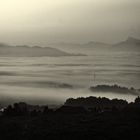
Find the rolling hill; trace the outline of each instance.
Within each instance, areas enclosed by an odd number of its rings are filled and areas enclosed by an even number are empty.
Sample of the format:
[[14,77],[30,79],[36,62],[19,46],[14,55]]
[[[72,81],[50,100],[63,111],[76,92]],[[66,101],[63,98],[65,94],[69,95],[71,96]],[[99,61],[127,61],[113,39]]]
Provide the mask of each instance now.
[[65,51],[72,53],[80,53],[88,55],[92,55],[96,53],[96,52],[100,53],[111,52],[109,53],[116,52],[139,52],[140,50],[140,39],[137,39],[132,37],[128,37],[126,40],[119,42],[115,44],[110,44],[101,42],[91,41],[84,43],[66,43],[62,42],[57,44],[53,44],[52,47],[57,48],[59,48]]
[[128,51],[140,51],[140,40],[132,37],[128,37],[125,41],[120,42],[112,46],[117,50]]
[[1,43],[0,46],[0,56],[5,57],[34,57],[49,56],[57,57],[62,56],[72,56],[75,54],[71,54],[56,48],[48,47],[44,47],[34,46],[32,47],[24,45],[25,46],[12,46],[4,44]]

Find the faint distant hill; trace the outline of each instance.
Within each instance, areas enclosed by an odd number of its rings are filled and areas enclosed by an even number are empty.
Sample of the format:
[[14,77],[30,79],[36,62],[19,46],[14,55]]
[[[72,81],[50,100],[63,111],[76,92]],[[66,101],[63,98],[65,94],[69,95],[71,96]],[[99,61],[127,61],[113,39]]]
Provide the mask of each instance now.
[[110,44],[99,42],[90,41],[90,42],[83,44],[82,45],[82,46],[89,47],[99,48],[100,47],[107,47],[112,46]]
[[78,53],[87,55],[91,55],[96,51],[101,51],[99,52],[106,50],[112,46],[109,44],[104,43],[100,42],[92,41],[90,41],[86,43],[67,43],[63,42],[52,44],[50,45],[55,48],[59,48],[65,51],[72,53],[77,53],[78,55]]
[[[46,47],[34,46],[31,47],[26,45],[20,46],[14,46],[8,45],[1,43],[0,44],[0,56],[9,57],[34,57],[49,56],[57,57],[62,56],[73,56],[77,55],[75,54],[68,53],[59,49],[50,47]],[[76,54],[78,55],[79,55],[81,54]]]
[[124,50],[129,51],[140,51],[140,39],[137,39],[132,37],[128,37],[125,41],[120,42],[112,46],[114,46],[114,49],[119,50],[126,51]]

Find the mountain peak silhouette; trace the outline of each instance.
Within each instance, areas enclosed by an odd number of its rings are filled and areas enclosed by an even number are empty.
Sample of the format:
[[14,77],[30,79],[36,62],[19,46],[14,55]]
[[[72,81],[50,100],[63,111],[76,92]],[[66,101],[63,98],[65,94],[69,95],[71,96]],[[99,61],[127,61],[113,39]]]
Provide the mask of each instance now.
[[126,41],[126,42],[131,43],[140,43],[140,40],[133,37],[128,37]]

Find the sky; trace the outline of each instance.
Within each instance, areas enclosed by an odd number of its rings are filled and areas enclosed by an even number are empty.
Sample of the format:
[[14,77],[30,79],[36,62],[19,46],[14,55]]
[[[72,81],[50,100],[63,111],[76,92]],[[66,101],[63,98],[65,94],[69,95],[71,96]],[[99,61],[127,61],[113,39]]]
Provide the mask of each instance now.
[[92,41],[98,41],[110,43],[114,43],[119,41],[124,40],[129,36],[140,38],[140,0],[0,0],[0,42],[15,44],[22,44],[43,45],[48,43],[67,42],[78,43]]

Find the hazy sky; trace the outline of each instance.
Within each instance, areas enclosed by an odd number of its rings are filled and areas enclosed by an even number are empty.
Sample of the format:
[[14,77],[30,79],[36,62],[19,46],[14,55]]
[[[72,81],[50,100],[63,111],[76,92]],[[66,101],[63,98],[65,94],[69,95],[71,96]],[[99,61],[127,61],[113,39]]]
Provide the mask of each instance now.
[[19,44],[45,44],[53,42],[84,42],[93,40],[97,41],[112,42],[123,40],[128,36],[132,36],[140,38],[140,0],[0,0],[0,42],[3,42]]

